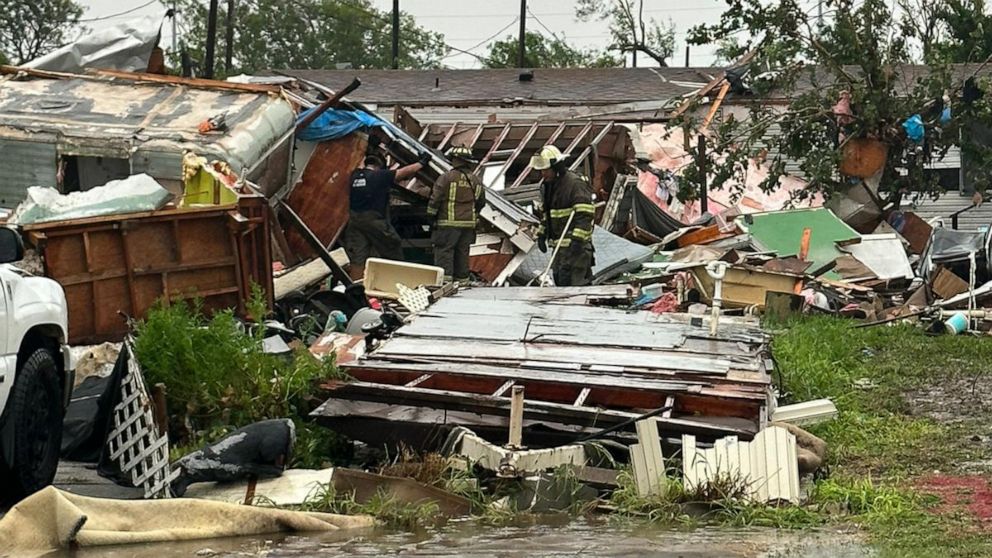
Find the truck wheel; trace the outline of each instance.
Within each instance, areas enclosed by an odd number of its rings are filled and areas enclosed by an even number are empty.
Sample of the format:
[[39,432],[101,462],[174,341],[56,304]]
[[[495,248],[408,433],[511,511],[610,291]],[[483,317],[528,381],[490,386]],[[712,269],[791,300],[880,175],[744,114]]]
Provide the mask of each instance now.
[[64,413],[60,375],[53,355],[46,349],[37,349],[23,364],[17,374],[8,402],[8,420],[13,422],[13,464],[6,472],[9,481],[0,482],[0,496],[16,499],[21,499],[51,484],[55,476],[60,454]]

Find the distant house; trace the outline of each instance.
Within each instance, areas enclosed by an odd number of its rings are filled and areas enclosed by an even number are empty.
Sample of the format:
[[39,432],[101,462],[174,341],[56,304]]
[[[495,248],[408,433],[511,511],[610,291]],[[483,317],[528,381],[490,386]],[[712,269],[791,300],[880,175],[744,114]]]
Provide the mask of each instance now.
[[[0,207],[13,207],[23,200],[28,186],[48,186],[66,192],[86,190],[132,174],[147,173],[177,194],[181,187],[183,153],[188,149],[208,158],[225,161],[237,172],[253,166],[249,177],[269,191],[285,185],[290,173],[288,151],[266,156],[267,151],[292,127],[296,117],[292,106],[278,95],[278,88],[158,76],[105,72],[83,75],[68,75],[6,67],[0,69]],[[197,132],[200,122],[224,115],[223,129],[204,134]]]

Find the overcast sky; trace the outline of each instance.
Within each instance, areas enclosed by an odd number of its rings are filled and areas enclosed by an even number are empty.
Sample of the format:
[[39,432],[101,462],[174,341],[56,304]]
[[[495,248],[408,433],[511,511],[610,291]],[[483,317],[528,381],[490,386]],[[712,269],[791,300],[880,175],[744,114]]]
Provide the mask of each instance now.
[[[401,10],[413,15],[421,26],[443,34],[450,45],[479,54],[487,53],[487,45],[494,39],[516,34],[520,3],[516,0],[400,0]],[[573,45],[585,48],[605,46],[610,38],[606,21],[578,22],[575,18],[575,0],[530,0],[527,28],[547,33],[546,27]],[[645,16],[664,21],[671,19],[677,30],[676,54],[670,65],[685,65],[685,32],[696,24],[714,21],[722,13],[725,3],[721,0],[645,0]],[[166,7],[161,1],[135,0],[78,0],[86,9],[82,19],[101,19],[86,22],[87,26],[93,28],[141,15],[154,15],[163,13]],[[713,63],[713,48],[700,46],[690,50],[690,63],[694,66],[707,66]],[[481,67],[479,61],[468,54],[454,54],[444,60],[445,65],[455,68]],[[379,9],[391,10],[392,0],[372,0]],[[171,45],[171,28],[166,24],[163,45]],[[638,65],[649,65],[647,57],[641,54]],[[116,15],[139,7],[126,15]]]

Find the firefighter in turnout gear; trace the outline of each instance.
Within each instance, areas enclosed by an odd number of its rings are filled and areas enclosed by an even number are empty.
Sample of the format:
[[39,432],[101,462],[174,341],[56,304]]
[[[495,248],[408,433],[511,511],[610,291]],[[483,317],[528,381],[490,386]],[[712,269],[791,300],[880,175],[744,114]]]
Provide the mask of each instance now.
[[422,153],[418,162],[394,170],[385,168],[385,161],[377,154],[366,155],[364,167],[355,170],[351,176],[350,194],[349,201],[350,207],[349,220],[344,233],[343,244],[351,262],[349,270],[351,276],[355,279],[362,277],[366,259],[373,255],[390,260],[402,260],[403,256],[400,237],[391,224],[389,218],[390,190],[398,180],[404,180],[413,176],[429,162],[429,154]]
[[435,265],[443,268],[446,281],[454,280],[460,283],[467,283],[469,279],[469,257],[470,249],[476,238],[476,226],[478,215],[485,204],[485,189],[481,181],[472,171],[473,160],[471,150],[466,147],[452,147],[447,154],[454,168],[440,176],[433,186],[428,205],[428,217],[435,219],[432,235]]
[[545,146],[540,152],[531,158],[530,166],[541,173],[542,179],[543,219],[537,244],[543,253],[547,251],[549,240],[552,244],[560,242],[558,253],[552,265],[556,286],[583,286],[591,283],[594,258],[592,238],[595,208],[592,198],[592,191],[589,182],[567,168],[561,151],[553,146]]

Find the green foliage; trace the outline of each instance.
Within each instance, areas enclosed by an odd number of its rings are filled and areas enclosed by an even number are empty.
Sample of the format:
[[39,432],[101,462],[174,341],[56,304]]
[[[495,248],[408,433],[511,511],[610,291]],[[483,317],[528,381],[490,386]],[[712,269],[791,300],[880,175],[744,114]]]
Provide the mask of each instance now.
[[[320,361],[304,349],[298,349],[290,359],[265,353],[263,349],[264,332],[260,327],[248,332],[230,311],[217,312],[209,319],[205,317],[199,304],[178,301],[166,306],[161,304],[152,309],[145,320],[138,324],[134,349],[148,384],[165,383],[173,437],[182,444],[176,454],[192,451],[203,443],[210,442],[239,427],[261,420],[275,418],[291,418],[297,421],[296,465],[318,466],[335,451],[337,440],[329,431],[299,421],[311,408],[310,394],[316,381],[340,377],[332,358]],[[264,303],[257,289],[249,310],[253,316],[265,316]]]
[[0,0],[0,50],[0,63],[13,62],[16,66],[25,63],[63,45],[79,22],[84,8],[72,0]]
[[[525,36],[525,66],[531,68],[601,67],[613,67],[622,65],[622,60],[614,57],[607,53],[602,53],[592,50],[581,50],[573,47],[563,40],[556,37],[549,38],[540,33],[528,31]],[[489,53],[485,59],[485,66],[491,68],[515,68],[518,64],[518,41],[516,37],[508,36],[489,45]]]
[[[689,42],[723,44],[734,54],[755,48],[751,77],[764,72],[761,80],[755,80],[755,93],[767,99],[783,99],[787,107],[770,109],[768,103],[753,103],[746,117],[726,119],[717,124],[714,145],[709,146],[707,168],[717,170],[710,187],[722,188],[728,177],[747,171],[757,153],[766,150],[770,172],[760,186],[766,191],[775,191],[788,161],[796,162],[811,185],[797,194],[802,198],[818,193],[829,194],[846,191],[851,183],[837,171],[842,152],[851,139],[866,138],[882,141],[889,149],[881,180],[881,198],[896,202],[905,194],[938,196],[942,191],[935,174],[927,171],[928,164],[943,157],[952,146],[963,147],[981,167],[983,161],[992,161],[992,149],[974,139],[966,126],[992,122],[992,107],[985,102],[965,103],[958,96],[967,76],[955,73],[945,57],[933,59],[925,72],[909,73],[904,65],[915,61],[913,45],[909,42],[916,32],[911,20],[899,20],[886,0],[823,0],[827,23],[820,27],[814,10],[795,0],[769,3],[758,0],[727,0],[728,8],[718,23],[696,27],[690,33]],[[901,124],[916,113],[925,121],[926,138],[919,144],[909,140]],[[845,122],[835,117],[832,110],[844,91],[850,94],[853,118]],[[687,111],[678,124],[696,129],[701,111]],[[951,121],[940,122],[944,93],[950,94]],[[982,190],[988,181],[984,174],[976,179],[975,186]],[[931,41],[936,40],[935,31],[920,31]],[[736,42],[741,35],[753,38],[743,44]]]
[[666,60],[674,55],[675,32],[674,23],[670,20],[664,25],[653,18],[645,19],[643,15],[644,7],[644,0],[579,0],[577,6],[577,18],[582,21],[598,20],[608,21],[612,40],[608,50],[621,57],[628,52],[641,52],[652,58],[658,65],[667,66]]
[[302,510],[307,511],[353,515],[369,515],[383,522],[388,526],[412,531],[435,525],[442,519],[437,502],[427,501],[419,504],[403,503],[379,490],[367,502],[361,503],[357,502],[353,493],[337,493],[332,485],[323,485],[312,494],[302,506]]
[[[215,74],[232,75],[240,72],[251,73],[267,69],[312,69],[334,68],[336,64],[350,63],[355,68],[392,68],[391,38],[392,28],[391,14],[378,10],[369,0],[243,0],[236,3],[233,49],[233,69],[224,69],[222,61],[226,46],[226,4],[222,2],[219,10]],[[442,35],[428,31],[417,25],[412,15],[401,13],[399,67],[404,69],[437,67],[447,50]],[[193,58],[204,61],[207,14],[206,3],[195,0],[180,0],[178,4],[189,31],[184,36]]]

